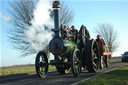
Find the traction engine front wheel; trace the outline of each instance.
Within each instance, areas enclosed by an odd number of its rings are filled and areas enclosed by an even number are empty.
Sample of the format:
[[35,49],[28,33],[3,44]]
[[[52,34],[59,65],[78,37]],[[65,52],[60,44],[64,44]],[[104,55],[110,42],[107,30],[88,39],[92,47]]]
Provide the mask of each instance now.
[[79,75],[80,75],[81,69],[81,63],[79,51],[78,49],[74,49],[73,53],[72,51],[71,62],[71,67],[73,75],[76,77]]
[[35,66],[36,71],[37,75],[41,78],[45,78],[48,72],[48,59],[45,53],[43,52],[39,52],[36,57]]

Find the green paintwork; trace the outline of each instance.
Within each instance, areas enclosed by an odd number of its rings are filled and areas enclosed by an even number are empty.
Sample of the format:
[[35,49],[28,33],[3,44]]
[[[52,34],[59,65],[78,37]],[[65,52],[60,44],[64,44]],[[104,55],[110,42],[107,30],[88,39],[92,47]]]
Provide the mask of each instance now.
[[80,42],[79,38],[78,40],[77,38],[77,44],[81,43]]
[[65,53],[66,54],[71,54],[71,53],[75,47],[76,48],[77,48],[77,44],[75,42],[67,40],[64,40],[65,46],[67,47]]

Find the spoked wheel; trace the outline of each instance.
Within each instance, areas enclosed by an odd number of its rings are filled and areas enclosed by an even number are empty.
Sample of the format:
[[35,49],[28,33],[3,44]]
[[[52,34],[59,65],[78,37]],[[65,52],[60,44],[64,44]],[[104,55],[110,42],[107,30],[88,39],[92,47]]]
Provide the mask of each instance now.
[[83,25],[82,25],[79,32],[80,38],[80,45],[82,46],[81,49],[84,45],[85,47],[85,38],[86,34],[85,33],[85,29]]
[[[71,72],[70,71],[70,66],[68,64],[60,65],[62,64],[57,64],[56,66],[55,64],[57,71],[60,73],[58,74],[63,74]],[[55,60],[60,61],[62,60],[58,58],[60,57],[55,57]]]
[[100,69],[103,69],[105,65],[104,58],[104,56],[101,56],[100,65]]
[[78,49],[74,49],[73,53],[72,51],[71,62],[71,67],[73,75],[76,77],[80,74],[81,70],[81,63],[79,51]]
[[35,66],[36,71],[37,75],[41,78],[45,78],[48,72],[48,60],[46,54],[43,52],[39,52],[36,57]]
[[100,59],[99,55],[99,51],[97,43],[93,40],[89,40],[86,45],[85,47],[84,54],[84,58],[87,68],[88,71],[91,72],[96,72],[98,70],[100,62],[98,61],[100,60],[99,57]]
[[56,65],[56,67],[57,71],[61,74],[65,74],[70,72],[70,68],[66,68],[66,65]]
[[110,56],[108,55],[109,56],[105,56],[105,63],[106,67],[109,67],[110,61]]

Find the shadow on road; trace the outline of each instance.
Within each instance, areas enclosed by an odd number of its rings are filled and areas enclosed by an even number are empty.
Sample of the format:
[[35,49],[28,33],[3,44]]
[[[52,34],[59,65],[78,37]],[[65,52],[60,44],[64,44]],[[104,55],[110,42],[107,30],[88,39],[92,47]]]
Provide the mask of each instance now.
[[[67,81],[67,79],[71,81],[68,82],[72,82],[77,79],[78,81],[78,78],[80,79],[87,78],[91,76],[96,75],[95,73],[82,72],[80,76],[78,77],[76,77],[75,78],[71,72],[67,74],[61,75],[57,72],[55,71],[51,72],[49,72],[46,78],[42,79],[40,78],[35,74],[30,75],[28,74],[24,74],[12,75],[11,77],[11,75],[3,77],[0,78],[0,84],[2,84],[12,82],[18,82],[16,81],[25,82],[27,80],[35,80],[39,82],[40,81],[44,81],[53,80],[50,82],[57,82],[61,81],[61,82],[66,79]],[[97,74],[100,73],[99,71]],[[86,77],[85,75],[86,73]],[[88,74],[90,75],[87,75]]]

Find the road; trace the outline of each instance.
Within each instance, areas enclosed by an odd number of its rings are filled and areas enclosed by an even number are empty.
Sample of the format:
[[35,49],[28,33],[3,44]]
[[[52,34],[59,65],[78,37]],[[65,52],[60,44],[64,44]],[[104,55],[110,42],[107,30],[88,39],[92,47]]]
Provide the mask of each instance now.
[[105,68],[101,70],[97,70],[99,71],[96,73],[89,73],[86,71],[82,71],[82,72],[79,77],[75,78],[77,77],[74,77],[72,73],[70,73],[63,75],[58,74],[58,72],[54,71],[48,73],[47,77],[43,79],[37,78],[39,77],[35,74],[29,75],[19,76],[15,77],[15,76],[7,78],[1,78],[0,81],[0,85],[69,85],[77,82],[84,79],[97,75],[104,72],[109,71],[116,68],[121,66],[128,65],[128,63],[122,63],[119,61],[115,62],[113,62],[111,63],[109,68]]

